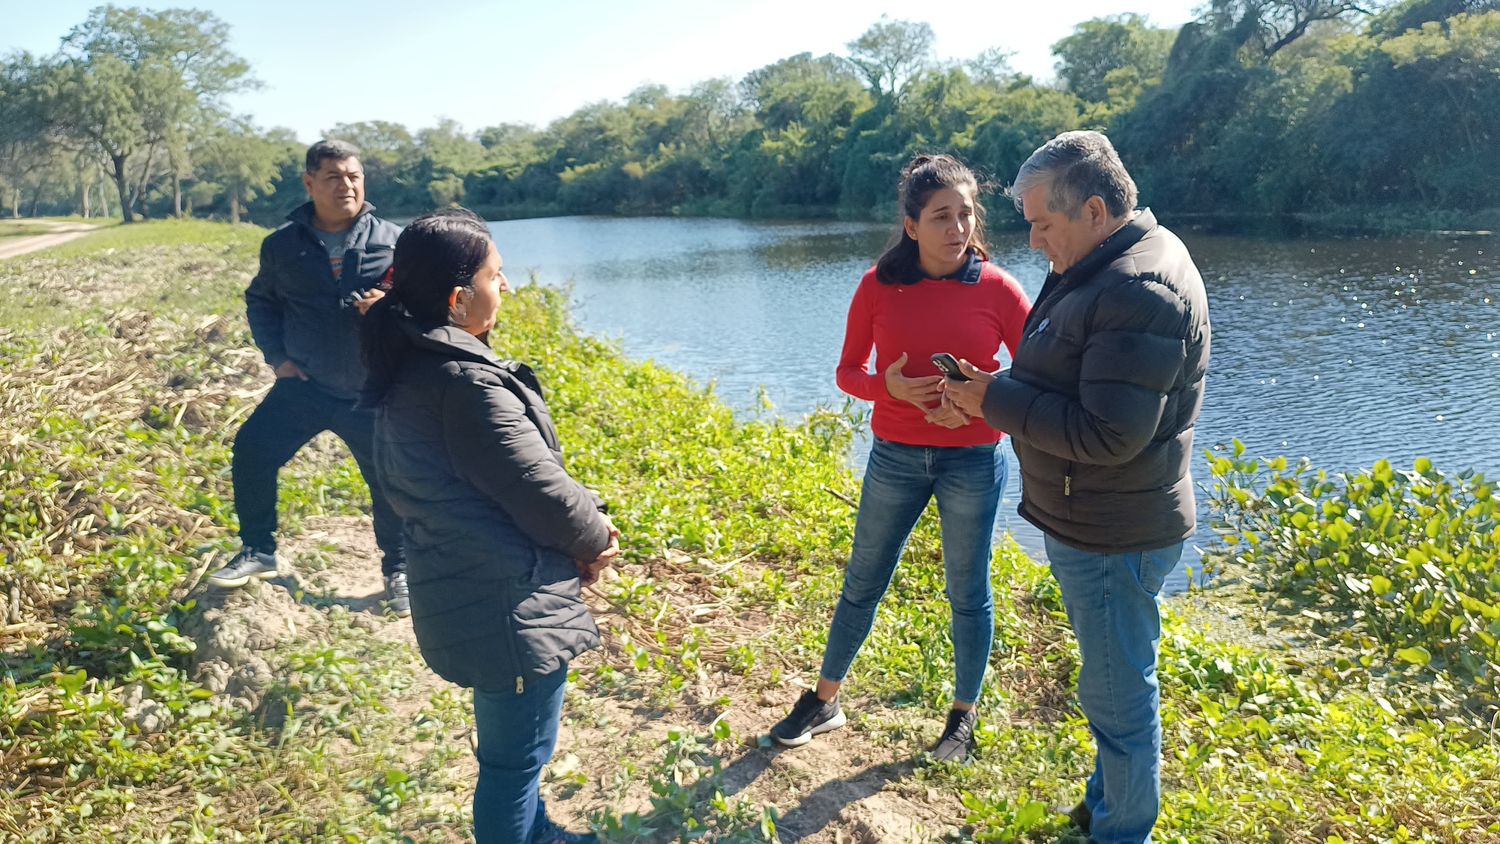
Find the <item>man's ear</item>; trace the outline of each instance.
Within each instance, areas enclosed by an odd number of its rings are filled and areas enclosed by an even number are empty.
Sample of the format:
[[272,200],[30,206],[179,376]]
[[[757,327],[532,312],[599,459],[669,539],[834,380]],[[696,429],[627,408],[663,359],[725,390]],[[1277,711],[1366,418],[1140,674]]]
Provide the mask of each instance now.
[[460,293],[464,288],[460,286],[454,286],[451,290],[448,299],[449,308],[454,307],[457,305]]
[[1110,218],[1108,209],[1102,197],[1095,195],[1089,197],[1085,204],[1085,208],[1090,224],[1097,227],[1107,224]]
[[311,193],[313,181],[313,176],[305,171],[302,175],[302,181],[306,190]]

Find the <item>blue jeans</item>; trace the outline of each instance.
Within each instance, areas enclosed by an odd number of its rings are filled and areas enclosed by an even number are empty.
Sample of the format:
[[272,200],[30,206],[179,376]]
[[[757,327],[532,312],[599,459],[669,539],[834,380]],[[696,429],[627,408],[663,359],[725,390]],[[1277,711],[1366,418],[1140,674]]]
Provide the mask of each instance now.
[[821,677],[842,683],[854,658],[872,628],[878,603],[888,588],[911,531],[931,498],[936,497],[940,516],[947,594],[952,610],[951,630],[955,663],[955,700],[971,704],[978,700],[993,639],[994,609],[989,576],[995,519],[1007,472],[1003,452],[992,446],[948,447],[911,446],[875,439],[864,476],[852,550],[841,593],[830,628]]
[[388,575],[405,569],[401,521],[392,508],[373,463],[375,413],[355,407],[355,400],[333,397],[314,384],[294,377],[278,379],[238,432],[232,447],[232,482],[241,542],[262,551],[276,550],[278,472],[300,449],[322,432],[330,429],[345,442],[370,490],[376,543],[383,554],[382,573]]
[[1077,550],[1047,534],[1045,547],[1053,575],[1059,583],[1067,614],[1078,641],[1082,660],[1077,693],[1097,745],[1096,764],[1086,786],[1085,804],[1092,813],[1091,841],[1101,844],[1145,844],[1159,815],[1161,731],[1157,659],[1161,631],[1157,593],[1181,557],[1183,543],[1152,551],[1109,554]]
[[514,689],[474,690],[474,706],[478,741],[476,756],[480,766],[473,806],[475,840],[479,844],[525,844],[546,818],[545,807],[538,794],[540,774],[555,748],[568,670],[566,666],[542,678],[528,679],[524,692],[517,694]]

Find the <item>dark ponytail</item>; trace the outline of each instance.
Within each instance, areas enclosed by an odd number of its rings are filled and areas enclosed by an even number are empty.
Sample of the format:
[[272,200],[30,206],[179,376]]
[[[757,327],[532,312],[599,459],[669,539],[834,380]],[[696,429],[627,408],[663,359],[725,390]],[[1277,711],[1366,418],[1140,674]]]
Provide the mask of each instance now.
[[455,207],[432,212],[413,220],[398,237],[394,251],[390,290],[363,316],[360,335],[361,355],[368,372],[361,400],[369,406],[380,402],[411,343],[403,322],[425,331],[448,323],[449,297],[453,287],[469,287],[488,256],[492,240],[484,220],[467,209]]
[[[974,207],[974,228],[969,248],[982,259],[989,260],[989,252],[985,237],[985,211],[980,199],[982,185],[972,170],[953,156],[942,154],[921,154],[914,157],[902,171],[898,188],[899,203],[904,217],[916,221],[934,193],[944,188],[969,189]],[[907,235],[904,224],[900,226],[876,265],[877,280],[885,284],[911,285],[920,282],[926,276],[921,266],[918,243]]]

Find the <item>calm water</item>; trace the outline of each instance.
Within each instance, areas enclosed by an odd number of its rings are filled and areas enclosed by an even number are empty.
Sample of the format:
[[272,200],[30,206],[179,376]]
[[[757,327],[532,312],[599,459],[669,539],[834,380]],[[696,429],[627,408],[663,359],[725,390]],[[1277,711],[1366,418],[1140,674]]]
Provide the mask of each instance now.
[[[1196,438],[1200,451],[1239,437],[1257,455],[1307,456],[1332,471],[1367,467],[1382,456],[1399,465],[1425,455],[1444,469],[1472,468],[1500,476],[1500,244],[1496,238],[1316,239],[1281,240],[1218,236],[1181,231],[1206,280],[1215,333],[1209,387]],[[856,223],[775,223],[669,218],[554,218],[490,224],[514,284],[533,272],[543,284],[573,283],[578,321],[584,329],[620,339],[627,353],[685,371],[701,381],[717,380],[717,394],[737,409],[752,412],[761,386],[785,417],[843,403],[833,379],[850,295],[886,240],[891,227]],[[1011,270],[1034,299],[1045,275],[1045,261],[1026,246],[1024,233],[1007,232],[994,237],[997,262]],[[1003,526],[1040,557],[1040,535],[1014,513],[1019,475],[1012,458],[1012,485],[1002,509]],[[1194,469],[1201,483],[1207,477],[1201,459]],[[850,459],[863,466],[864,443]],[[1199,546],[1211,539],[1200,529]]]

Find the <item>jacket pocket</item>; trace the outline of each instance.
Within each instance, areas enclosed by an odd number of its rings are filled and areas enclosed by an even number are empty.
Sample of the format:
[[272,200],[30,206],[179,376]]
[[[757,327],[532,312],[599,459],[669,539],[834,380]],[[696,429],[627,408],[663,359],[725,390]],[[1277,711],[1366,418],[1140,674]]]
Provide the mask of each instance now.
[[376,286],[382,281],[393,262],[393,247],[385,245],[370,245],[362,249],[351,249],[346,253],[342,276],[352,284],[356,278],[359,282],[353,289],[362,289]]

